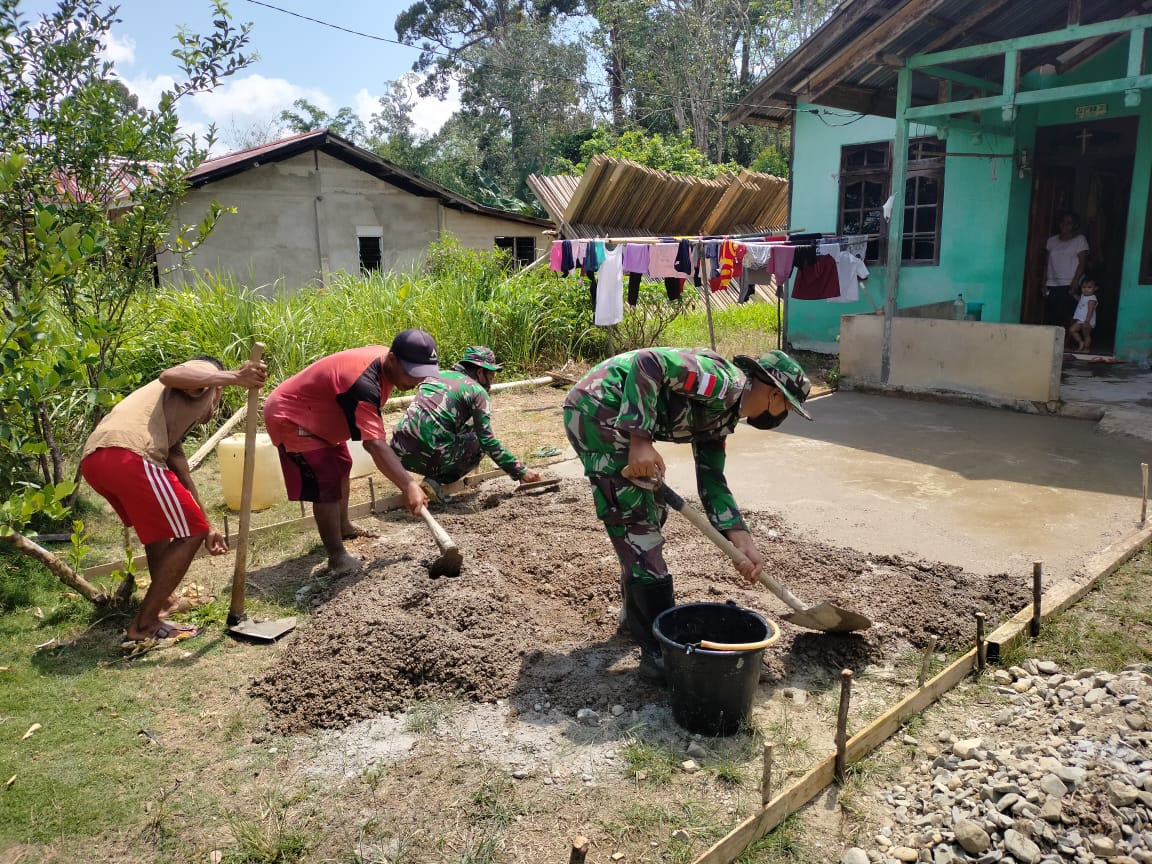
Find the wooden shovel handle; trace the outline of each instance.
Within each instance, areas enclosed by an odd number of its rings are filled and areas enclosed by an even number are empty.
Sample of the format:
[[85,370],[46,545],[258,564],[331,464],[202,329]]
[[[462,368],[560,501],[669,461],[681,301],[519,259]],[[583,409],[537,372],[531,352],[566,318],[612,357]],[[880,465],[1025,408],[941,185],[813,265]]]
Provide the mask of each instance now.
[[[242,480],[242,490],[237,541],[228,622],[234,625],[245,618],[246,569],[255,463],[255,453],[260,387],[248,388],[245,421],[245,441]],[[259,362],[262,358],[265,347],[264,343],[255,342],[250,352],[249,362]]]
[[442,553],[451,550],[456,550],[458,547],[447,533],[425,507],[421,507],[419,514],[424,520]]
[[[748,559],[734,544],[712,525],[704,514],[684,501],[682,497],[664,483],[661,491],[665,501],[693,524],[706,537],[737,564],[741,564]],[[762,571],[758,578],[770,591],[794,610],[803,611],[807,609],[806,605],[766,572]]]

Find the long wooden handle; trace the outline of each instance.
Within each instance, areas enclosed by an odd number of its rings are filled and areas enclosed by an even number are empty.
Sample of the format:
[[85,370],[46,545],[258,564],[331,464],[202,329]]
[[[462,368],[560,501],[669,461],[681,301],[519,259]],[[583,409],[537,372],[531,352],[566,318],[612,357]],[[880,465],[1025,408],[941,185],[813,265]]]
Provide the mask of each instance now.
[[[239,623],[244,617],[247,553],[254,479],[256,438],[260,387],[248,388],[245,422],[245,439],[241,503],[228,623]],[[262,358],[265,346],[262,342],[254,342],[249,357],[250,362],[259,362]]]
[[454,550],[458,548],[451,538],[430,513],[426,507],[421,507],[420,513],[442,553],[450,550]]
[[[665,501],[693,524],[703,534],[737,564],[741,564],[749,559],[738,548],[710,523],[706,516],[688,503],[665,483],[662,487],[662,494]],[[804,611],[808,608],[806,604],[795,596],[766,572],[760,571],[759,581],[781,600],[796,611]]]

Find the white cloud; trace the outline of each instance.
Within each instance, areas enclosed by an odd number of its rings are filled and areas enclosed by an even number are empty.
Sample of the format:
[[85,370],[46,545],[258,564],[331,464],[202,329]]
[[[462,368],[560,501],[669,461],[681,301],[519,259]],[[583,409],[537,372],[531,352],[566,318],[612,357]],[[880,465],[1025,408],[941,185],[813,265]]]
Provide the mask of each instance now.
[[332,99],[322,90],[297,85],[281,78],[267,78],[256,73],[247,77],[231,80],[209,93],[197,94],[191,97],[191,105],[202,115],[212,122],[219,124],[239,123],[243,124],[267,122],[277,118],[282,110],[290,109],[296,100],[303,98],[328,113],[336,110]]
[[[459,89],[454,83],[450,86],[446,100],[440,100],[434,97],[416,97],[412,117],[417,133],[429,135],[435,134],[460,107]],[[379,103],[380,95],[370,93],[367,89],[361,88],[356,94],[354,108],[366,127],[370,126],[371,116],[380,110]],[[414,96],[419,80],[413,74],[412,91]]]
[[170,75],[162,75],[154,77],[145,76],[131,77],[125,77],[121,79],[130,92],[137,96],[141,106],[153,110],[158,107],[161,94],[174,88],[176,79]]
[[120,66],[132,64],[135,60],[136,42],[131,36],[120,37],[110,30],[106,35],[106,40],[100,52],[100,57],[104,60]]

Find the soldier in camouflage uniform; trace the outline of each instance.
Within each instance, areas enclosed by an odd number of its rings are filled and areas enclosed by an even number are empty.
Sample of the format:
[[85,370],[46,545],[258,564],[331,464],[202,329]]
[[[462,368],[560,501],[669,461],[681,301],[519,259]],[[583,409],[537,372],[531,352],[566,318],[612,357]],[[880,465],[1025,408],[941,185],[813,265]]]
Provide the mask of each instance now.
[[772,351],[758,359],[740,355],[730,362],[711,351],[700,349],[649,348],[620,354],[594,367],[569,393],[563,406],[566,432],[592,486],[595,507],[620,561],[624,622],[641,647],[640,673],[649,678],[663,677],[659,644],[650,630],[657,614],[674,605],[673,582],[662,554],[666,507],[653,491],[622,476],[625,466],[637,478],[662,479],[665,464],[651,443],[655,440],[692,444],[700,497],[710,520],[750,559],[738,568],[745,578],[755,583],[764,564],[724,478],[725,439],[743,416],[756,428],[770,429],[782,422],[790,409],[812,420],[802,406],[811,388],[802,368],[782,351]]
[[462,360],[450,371],[444,371],[420,384],[415,398],[394,431],[390,444],[406,470],[422,474],[438,496],[440,486],[460,479],[479,464],[483,452],[487,453],[495,463],[515,480],[533,483],[541,478],[540,472],[526,468],[494,436],[490,422],[488,393],[497,372],[502,369],[490,348],[473,345],[465,350]]

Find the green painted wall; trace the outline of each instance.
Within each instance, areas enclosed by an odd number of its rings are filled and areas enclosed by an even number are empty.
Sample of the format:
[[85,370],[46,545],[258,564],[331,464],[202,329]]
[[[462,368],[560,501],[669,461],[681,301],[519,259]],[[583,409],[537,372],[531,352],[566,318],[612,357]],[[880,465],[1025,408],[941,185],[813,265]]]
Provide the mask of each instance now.
[[[1012,139],[991,133],[952,129],[947,136],[948,153],[975,153],[979,156],[956,156],[946,159],[939,266],[910,266],[901,268],[899,305],[904,307],[955,299],[961,293],[968,302],[985,302],[983,313],[986,320],[1002,320],[1005,245],[1009,200],[1015,177],[1012,159],[993,155],[1013,153]],[[833,234],[837,230],[840,151],[841,146],[893,139],[895,120],[870,116],[845,126],[825,125],[845,122],[839,118],[801,112],[796,115],[796,156],[793,167],[794,190],[790,225]],[[789,339],[800,347],[831,347],[836,343],[840,315],[873,310],[862,294],[862,300],[854,304],[829,303],[825,301],[791,301],[789,307]],[[882,307],[886,267],[870,266],[871,278],[865,283],[867,293]],[[936,134],[936,128],[917,124],[912,128],[912,137]]]
[[[1128,220],[1115,351],[1117,358],[1136,361],[1152,355],[1152,286],[1137,284],[1152,173],[1152,93],[1146,92],[1140,108],[1124,108],[1122,96],[1092,98],[1021,108],[1012,129],[949,129],[946,158],[940,265],[901,267],[899,305],[903,307],[954,299],[961,292],[967,301],[984,301],[983,320],[1015,323],[1019,321],[1033,177],[1019,177],[1013,159],[991,157],[1027,148],[1034,153],[1038,127],[1076,122],[1077,105],[1107,103],[1107,117],[1134,116],[1141,117]],[[840,147],[894,138],[894,119],[866,116],[852,123],[846,112],[806,105],[796,115],[791,226],[832,233],[837,230]],[[834,351],[841,314],[873,311],[863,295],[855,305],[802,300],[790,302],[788,329],[790,341],[799,346]],[[1127,57],[1125,41],[1066,76],[1025,75],[1024,86],[1029,89],[1124,76]],[[865,289],[880,306],[883,302],[885,267],[876,265]],[[913,125],[911,136],[934,134],[934,127]],[[990,154],[982,159],[960,153]]]

